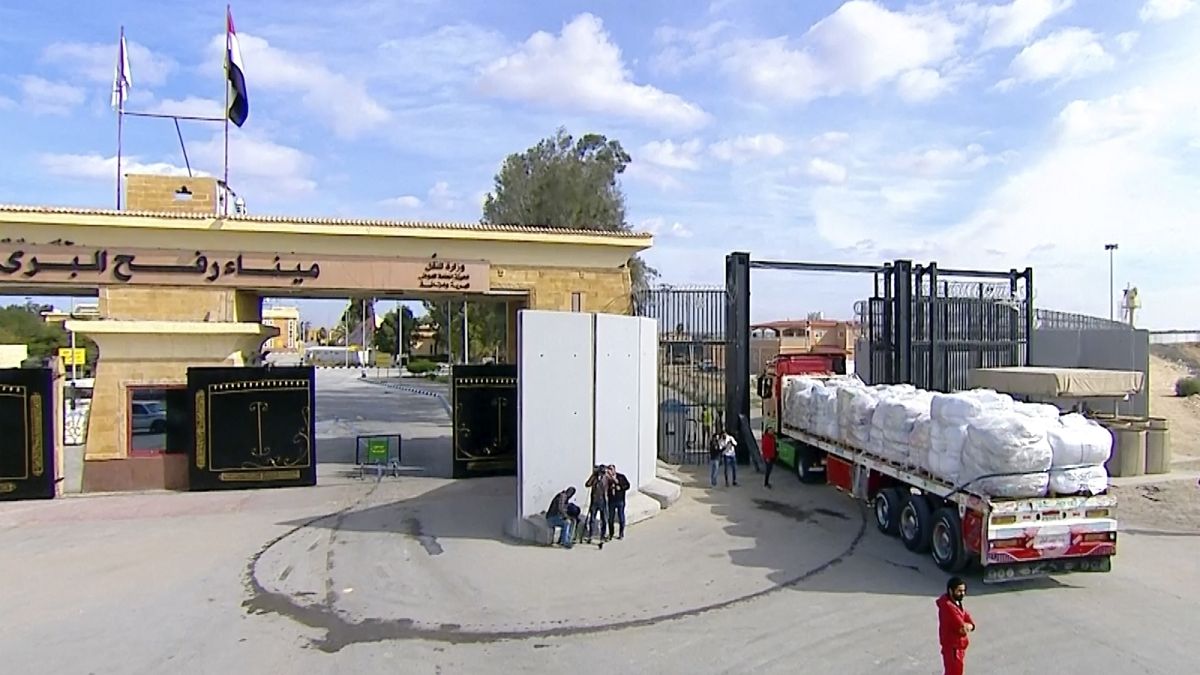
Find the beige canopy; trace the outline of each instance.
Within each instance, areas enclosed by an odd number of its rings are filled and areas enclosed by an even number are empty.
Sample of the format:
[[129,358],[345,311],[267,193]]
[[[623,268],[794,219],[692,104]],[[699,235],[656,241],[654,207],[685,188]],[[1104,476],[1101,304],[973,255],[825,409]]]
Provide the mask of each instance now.
[[1142,389],[1144,378],[1143,372],[1070,368],[1036,367],[1002,367],[996,368],[972,369],[969,374],[969,383],[971,388],[985,388],[1004,393],[1047,398],[1112,398],[1135,394]]

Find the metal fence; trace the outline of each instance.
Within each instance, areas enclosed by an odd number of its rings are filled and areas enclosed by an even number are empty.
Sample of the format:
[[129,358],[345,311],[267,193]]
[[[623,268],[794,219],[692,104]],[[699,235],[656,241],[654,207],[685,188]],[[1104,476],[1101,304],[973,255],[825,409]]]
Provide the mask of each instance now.
[[677,287],[663,286],[636,292],[634,298],[634,309],[639,316],[655,319],[658,325],[658,342],[659,458],[672,463],[686,464],[707,462],[707,440],[722,423],[725,389],[726,309],[725,290],[718,287]]
[[[865,378],[874,384],[907,382],[924,389],[939,391],[952,391],[968,387],[969,370],[976,368],[1026,365],[1029,357],[1031,270],[1009,272],[1005,281],[940,278],[936,265],[907,267],[890,266],[877,276],[874,297],[856,304],[863,337],[860,345],[868,351]],[[964,271],[958,273],[996,277],[996,273]]]

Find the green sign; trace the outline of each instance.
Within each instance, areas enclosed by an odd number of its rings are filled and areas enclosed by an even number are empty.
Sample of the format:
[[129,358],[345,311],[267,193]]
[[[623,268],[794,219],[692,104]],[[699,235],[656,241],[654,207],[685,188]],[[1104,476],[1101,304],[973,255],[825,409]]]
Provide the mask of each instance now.
[[367,441],[367,459],[368,463],[387,463],[389,454],[389,444],[387,438],[369,438]]

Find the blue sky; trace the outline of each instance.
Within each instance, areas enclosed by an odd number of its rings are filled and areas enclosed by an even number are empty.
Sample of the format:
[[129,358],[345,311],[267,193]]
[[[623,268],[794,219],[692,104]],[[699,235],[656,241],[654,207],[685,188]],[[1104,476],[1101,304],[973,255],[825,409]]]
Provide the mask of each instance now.
[[[529,2],[517,13],[504,3],[416,0],[346,0],[336,3],[247,2],[234,5],[249,90],[250,120],[232,139],[231,182],[254,212],[474,221],[501,160],[565,125],[571,133],[599,132],[622,141],[635,160],[623,180],[632,226],[657,234],[649,259],[672,284],[720,284],[726,252],[745,249],[762,258],[869,263],[905,257],[956,267],[1035,267],[1038,306],[1101,315],[1108,313],[1108,242],[1119,242],[1116,283],[1141,289],[1143,325],[1154,328],[1200,327],[1200,275],[1193,260],[1200,247],[1200,56],[1193,46],[1200,22],[1197,0],[1017,0],[1013,2],[756,2],[747,0],[624,2]],[[0,201],[106,207],[114,204],[115,116],[108,106],[118,27],[125,24],[134,84],[128,109],[220,115],[223,3],[74,2],[48,1],[0,8],[0,116],[8,159],[0,168]],[[775,273],[755,276],[753,311],[756,319],[800,317],[813,310],[844,318],[869,290],[869,279]],[[127,169],[178,172],[183,164],[170,122],[130,120],[126,127]],[[221,163],[220,128],[189,124],[184,130],[194,168],[218,174]],[[317,321],[330,322],[339,309],[319,302],[308,306]]]

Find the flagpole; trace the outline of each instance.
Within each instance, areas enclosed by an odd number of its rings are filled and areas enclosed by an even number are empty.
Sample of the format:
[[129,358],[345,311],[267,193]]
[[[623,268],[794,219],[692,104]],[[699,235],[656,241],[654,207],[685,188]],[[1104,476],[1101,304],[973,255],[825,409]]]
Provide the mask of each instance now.
[[228,183],[229,167],[229,126],[230,54],[231,45],[230,40],[229,25],[231,13],[231,6],[227,4],[227,11],[225,28],[226,36],[225,68],[226,72],[225,83],[224,134],[224,178],[223,215],[228,215],[229,187]]
[[[118,133],[117,144],[116,209],[120,211],[122,202],[122,156],[123,134],[123,120],[124,88],[122,79],[118,79],[117,85],[118,109]],[[118,78],[124,78],[124,29],[121,25],[119,38],[118,71]]]

